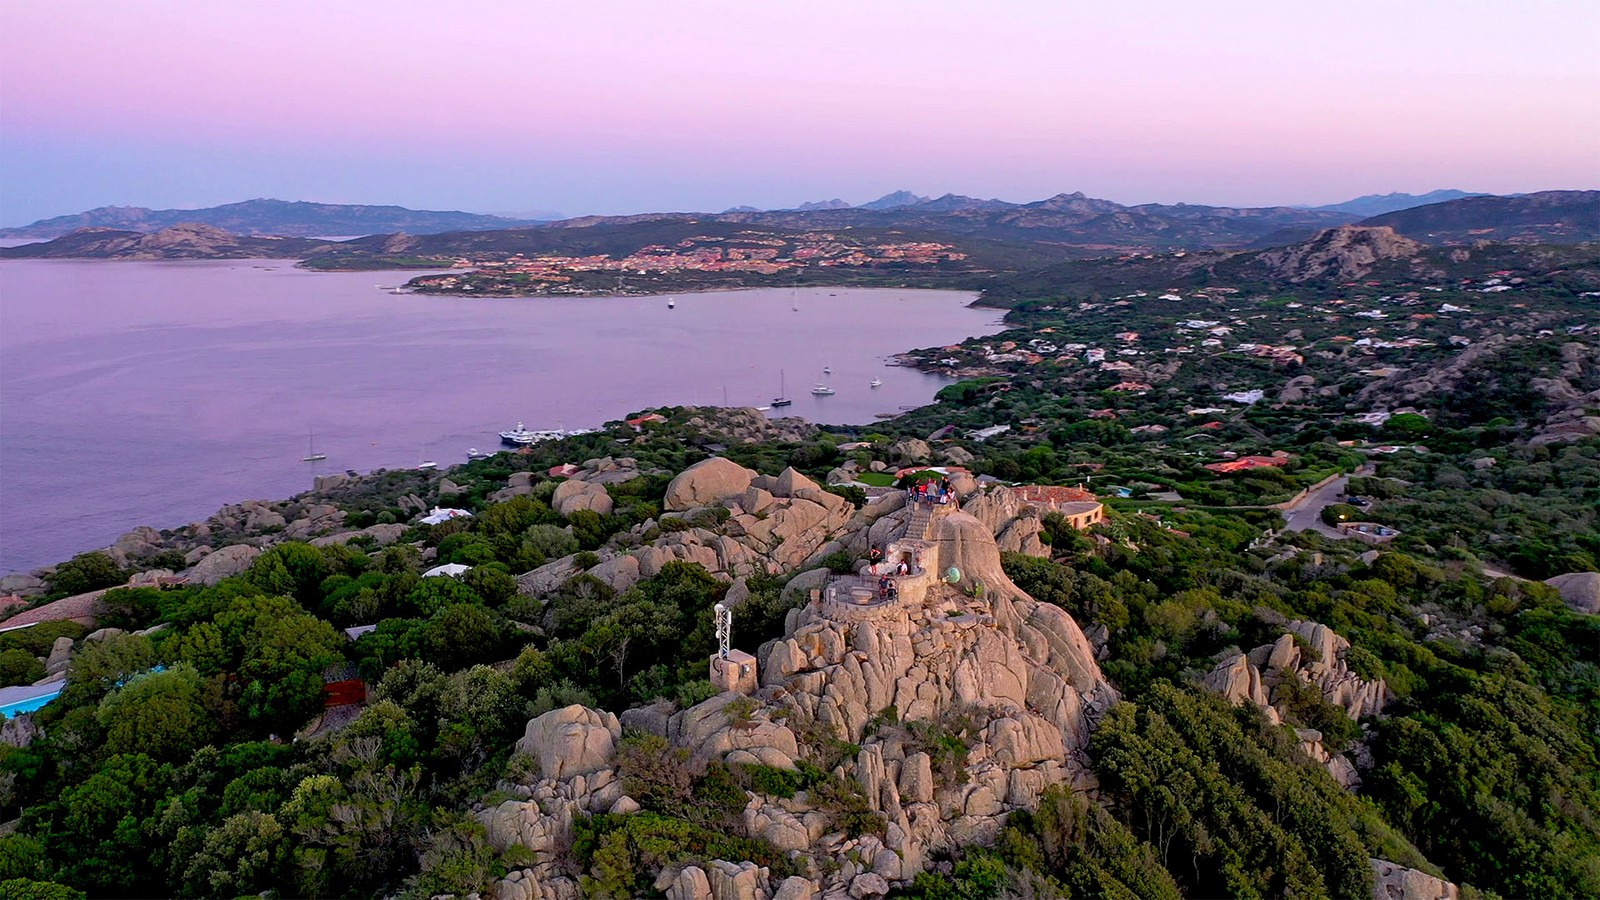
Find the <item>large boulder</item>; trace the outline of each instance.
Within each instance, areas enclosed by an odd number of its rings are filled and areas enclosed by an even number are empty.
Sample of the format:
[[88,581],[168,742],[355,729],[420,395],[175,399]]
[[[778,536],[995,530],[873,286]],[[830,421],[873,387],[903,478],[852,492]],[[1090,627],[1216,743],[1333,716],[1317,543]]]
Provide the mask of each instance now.
[[1369,860],[1375,876],[1373,900],[1458,900],[1459,892],[1457,885],[1430,875],[1424,872],[1384,860],[1374,858]]
[[54,676],[66,671],[70,664],[74,648],[74,639],[64,636],[56,639],[52,646],[46,665],[46,675]]
[[575,704],[564,708],[550,711],[532,720],[527,724],[524,736],[517,744],[517,751],[534,757],[544,778],[559,780],[599,771],[608,767],[621,733],[620,723],[614,714],[594,710]]
[[614,502],[602,484],[573,480],[567,480],[558,485],[551,499],[551,506],[556,512],[565,517],[579,510],[590,510],[603,516],[611,514]]
[[213,585],[224,579],[240,574],[246,570],[254,559],[261,551],[257,548],[246,545],[231,545],[214,551],[198,561],[188,574],[189,582],[208,586]]
[[29,597],[42,595],[48,592],[45,582],[41,579],[32,575],[20,573],[0,577],[0,595],[15,595],[23,597]]
[[1560,575],[1548,579],[1545,583],[1556,589],[1566,604],[1575,611],[1590,614],[1600,614],[1600,573],[1592,572],[1580,572]]
[[716,504],[730,497],[743,494],[750,486],[756,473],[722,457],[713,457],[684,470],[669,483],[663,501],[665,510],[678,511]]
[[890,455],[895,461],[921,464],[926,463],[932,458],[932,448],[926,441],[915,438],[906,438],[897,442],[890,447]]

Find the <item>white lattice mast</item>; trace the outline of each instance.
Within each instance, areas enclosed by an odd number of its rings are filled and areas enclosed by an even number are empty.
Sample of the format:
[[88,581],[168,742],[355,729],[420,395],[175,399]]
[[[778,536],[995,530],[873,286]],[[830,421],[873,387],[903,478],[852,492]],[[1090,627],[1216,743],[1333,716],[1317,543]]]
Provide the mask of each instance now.
[[723,603],[717,603],[714,608],[715,633],[718,644],[718,656],[722,659],[728,659],[731,643],[732,612]]

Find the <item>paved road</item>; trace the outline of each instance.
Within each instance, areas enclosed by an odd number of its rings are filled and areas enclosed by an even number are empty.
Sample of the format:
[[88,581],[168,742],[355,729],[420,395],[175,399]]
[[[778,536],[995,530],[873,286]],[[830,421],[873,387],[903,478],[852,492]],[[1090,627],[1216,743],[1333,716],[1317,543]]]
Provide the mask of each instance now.
[[[1345,537],[1335,529],[1321,522],[1321,513],[1326,507],[1338,502],[1338,498],[1344,494],[1351,476],[1346,475],[1338,478],[1319,489],[1310,493],[1282,511],[1286,521],[1286,530],[1296,531],[1315,530],[1326,536],[1337,539]],[[1358,469],[1355,475],[1364,477],[1371,474],[1369,463]]]

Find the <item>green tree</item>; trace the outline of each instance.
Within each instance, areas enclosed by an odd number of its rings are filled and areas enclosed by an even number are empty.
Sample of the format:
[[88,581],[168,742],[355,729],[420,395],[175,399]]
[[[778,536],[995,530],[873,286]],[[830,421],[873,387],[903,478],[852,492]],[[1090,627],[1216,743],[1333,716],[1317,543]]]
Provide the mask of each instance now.
[[243,658],[237,672],[244,685],[239,702],[241,711],[261,728],[282,732],[292,731],[323,706],[323,670],[342,659],[343,637],[326,622],[302,612],[279,617],[262,616],[255,621],[242,640]]
[[107,553],[96,551],[78,555],[56,567],[48,579],[53,593],[73,595],[122,584],[127,580],[127,575]]
[[145,753],[158,760],[181,760],[208,741],[215,732],[216,718],[205,704],[206,684],[192,665],[180,664],[164,671],[152,672],[135,677],[129,683],[106,696],[100,703],[96,716],[106,735],[106,749],[113,754]]
[[189,858],[182,881],[188,893],[197,897],[238,896],[263,893],[272,890],[279,882],[287,851],[284,829],[272,814],[251,810],[232,815],[207,834],[199,851]]
[[43,679],[45,675],[45,666],[33,654],[19,648],[0,651],[0,686],[27,684]]

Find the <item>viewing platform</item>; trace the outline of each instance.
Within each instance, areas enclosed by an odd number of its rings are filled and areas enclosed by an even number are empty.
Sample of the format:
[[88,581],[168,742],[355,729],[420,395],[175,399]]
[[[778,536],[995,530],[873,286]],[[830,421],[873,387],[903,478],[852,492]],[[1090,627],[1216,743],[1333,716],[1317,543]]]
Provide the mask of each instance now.
[[938,582],[939,575],[931,537],[938,519],[959,509],[954,501],[943,504],[920,502],[908,492],[909,517],[900,537],[889,542],[881,561],[852,574],[835,576],[822,589],[820,600],[823,613],[833,619],[843,621],[861,621],[888,617],[904,607],[921,604],[930,588]]

